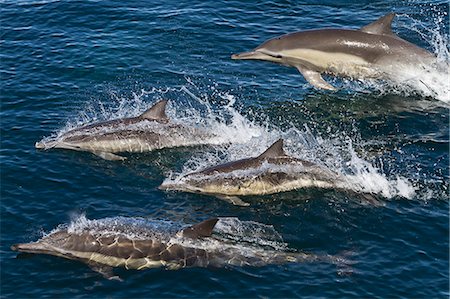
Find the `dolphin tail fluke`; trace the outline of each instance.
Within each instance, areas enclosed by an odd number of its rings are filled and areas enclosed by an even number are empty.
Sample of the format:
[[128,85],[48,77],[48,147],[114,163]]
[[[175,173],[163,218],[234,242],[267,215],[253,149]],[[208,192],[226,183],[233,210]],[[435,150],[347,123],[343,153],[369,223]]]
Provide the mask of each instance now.
[[334,91],[337,89],[323,79],[320,73],[314,71],[302,66],[295,66],[298,70],[310,84],[319,89],[322,89]]
[[352,265],[356,263],[350,258],[354,255],[354,251],[342,251],[335,255],[325,254],[327,255],[320,255],[304,253],[300,252],[296,253],[287,254],[285,258],[287,262],[301,263],[302,262],[310,263],[315,262],[322,262],[332,264],[336,266],[338,274],[343,276],[352,274],[353,270]]
[[326,255],[324,258],[329,262],[335,265],[337,269],[337,274],[340,276],[348,276],[353,274],[354,270],[352,265],[356,263],[355,261],[350,258],[356,253],[354,251],[346,250],[342,251],[335,255]]

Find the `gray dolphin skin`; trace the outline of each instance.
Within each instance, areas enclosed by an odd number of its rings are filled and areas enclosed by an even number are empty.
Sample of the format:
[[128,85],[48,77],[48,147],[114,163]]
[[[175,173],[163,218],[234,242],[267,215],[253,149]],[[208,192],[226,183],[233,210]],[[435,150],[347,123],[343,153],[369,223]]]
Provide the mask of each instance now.
[[136,153],[147,152],[158,149],[201,144],[205,144],[210,136],[198,129],[190,127],[172,123],[167,116],[165,112],[168,100],[161,100],[154,105],[142,114],[136,117],[118,119],[91,124],[69,131],[53,141],[45,142],[46,141],[37,142],[35,146],[39,149],[44,149],[57,148],[91,152],[104,159],[111,160],[123,160],[127,158],[116,154],[121,152]]
[[76,229],[67,226],[58,228],[36,242],[18,244],[12,245],[11,250],[27,253],[51,255],[83,262],[109,279],[118,279],[113,272],[113,267],[119,267],[138,270],[161,267],[172,270],[188,267],[262,266],[269,264],[280,264],[294,262],[310,262],[320,260],[333,263],[340,263],[339,258],[327,255],[321,256],[284,250],[262,248],[254,245],[242,245],[233,240],[214,236],[213,231],[220,218],[212,218],[192,226],[182,229],[175,228],[165,229],[164,223],[158,223],[150,225],[144,220],[133,220],[123,217],[115,217],[96,220],[86,220],[88,224]]
[[231,59],[246,60],[258,60],[269,61],[297,68],[307,81],[315,87],[320,89],[335,90],[333,86],[324,80],[320,74],[327,74],[340,77],[347,77],[355,79],[373,78],[378,79],[390,79],[394,78],[399,69],[412,68],[419,66],[426,66],[436,62],[435,56],[429,52],[395,35],[391,29],[391,24],[396,14],[391,13],[382,17],[376,21],[358,30],[340,29],[324,29],[296,32],[276,37],[265,42],[252,51],[232,55]]
[[340,176],[325,168],[310,162],[289,156],[284,152],[283,145],[283,140],[279,139],[263,153],[257,157],[239,160],[212,167],[196,172],[188,174],[174,181],[166,180],[158,187],[163,190],[173,190],[212,195],[230,202],[236,205],[245,206],[249,204],[241,200],[238,196],[255,195],[264,195],[293,190],[301,188],[311,187],[326,188],[337,188],[339,183],[343,183],[344,179]]

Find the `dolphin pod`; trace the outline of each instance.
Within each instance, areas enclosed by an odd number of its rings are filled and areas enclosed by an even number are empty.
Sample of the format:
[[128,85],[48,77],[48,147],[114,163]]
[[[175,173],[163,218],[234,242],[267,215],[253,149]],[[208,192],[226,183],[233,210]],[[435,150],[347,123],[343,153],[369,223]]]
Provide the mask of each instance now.
[[[160,226],[150,228],[140,222],[132,224],[126,221],[116,221],[113,226],[109,219],[92,220],[81,229],[61,226],[34,242],[11,245],[12,250],[26,253],[45,254],[81,261],[108,278],[117,278],[112,271],[112,267],[123,267],[127,269],[141,269],[163,267],[167,269],[177,269],[187,267],[263,266],[269,264],[323,260],[339,264],[339,258],[275,249],[267,249],[246,244],[236,244],[213,235],[220,218],[211,218],[200,223],[168,233],[159,230]],[[396,36],[391,30],[391,24],[395,15],[391,13],[358,30],[332,29],[313,30],[288,34],[271,39],[249,52],[232,55],[233,59],[252,59],[270,61],[297,68],[309,83],[320,89],[336,89],[320,76],[326,74],[355,78],[389,78],[389,74],[395,69],[402,66],[432,63],[434,55]],[[166,179],[159,188],[163,190],[174,190],[212,195],[242,206],[249,205],[238,196],[271,194],[308,187],[341,189],[346,179],[318,164],[287,155],[283,148],[283,140],[279,139],[258,157],[252,157],[214,166],[188,174],[174,181]],[[172,122],[166,115],[167,100],[161,100],[139,116],[90,124],[67,132],[53,140],[37,142],[35,148],[42,149],[58,148],[89,152],[108,160],[125,160],[118,153],[140,153],[159,149],[208,143],[211,133]]]
[[273,38],[265,42],[251,51],[232,55],[231,59],[242,60],[259,60],[268,61],[296,68],[310,84],[319,89],[334,90],[336,89],[322,78],[322,73],[340,77],[349,77],[355,79],[373,78],[380,79],[394,79],[400,70],[410,67],[433,64],[436,60],[433,54],[401,38],[391,31],[391,25],[396,14],[390,13],[370,24],[363,27],[359,30],[339,29],[323,29],[304,31],[292,33]]
[[84,262],[93,269],[109,279],[121,279],[113,273],[113,267],[119,267],[138,270],[161,267],[171,270],[190,267],[263,266],[269,264],[278,264],[321,261],[338,265],[347,263],[345,259],[338,256],[324,255],[320,256],[301,252],[260,248],[254,244],[236,244],[233,239],[219,238],[212,233],[220,218],[212,218],[177,231],[159,222],[155,225],[150,225],[144,220],[120,217],[95,220],[86,220],[87,223],[80,228],[60,227],[35,242],[11,245],[12,250],[27,253],[51,255]]

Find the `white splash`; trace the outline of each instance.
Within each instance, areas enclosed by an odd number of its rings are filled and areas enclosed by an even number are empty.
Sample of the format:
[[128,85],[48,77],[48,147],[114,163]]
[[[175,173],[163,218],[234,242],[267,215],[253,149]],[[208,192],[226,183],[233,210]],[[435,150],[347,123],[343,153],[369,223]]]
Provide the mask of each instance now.
[[351,155],[351,159],[346,164],[350,171],[345,175],[346,179],[345,187],[352,189],[358,192],[377,194],[380,194],[387,198],[391,198],[398,196],[409,199],[413,198],[415,195],[415,189],[412,184],[405,178],[398,175],[390,179],[373,165],[357,156],[356,152],[354,151],[353,147],[349,147],[349,152]]
[[[357,81],[345,79],[339,80],[332,78],[333,84],[338,85],[343,85],[344,89],[349,89],[364,92],[376,90],[382,93],[395,93],[410,96],[419,95],[423,97],[428,97],[436,99],[447,108],[450,103],[450,71],[449,36],[445,30],[448,19],[448,11],[435,12],[431,21],[423,21],[415,19],[405,14],[401,14],[397,15],[398,25],[420,36],[423,41],[429,45],[427,48],[436,55],[435,61],[417,61],[418,64],[402,67],[397,64],[384,71],[389,75],[388,80],[384,80],[366,79]],[[430,108],[435,107],[431,104]]]
[[445,24],[448,23],[448,11],[436,11],[433,15],[431,25],[427,22],[415,19],[407,15],[399,15],[399,17],[404,17],[409,23],[409,25],[404,24],[406,28],[418,34],[423,40],[429,44],[437,59],[435,65],[429,65],[422,69],[410,70],[402,70],[407,73],[414,74],[409,85],[423,95],[433,97],[450,105],[450,67],[449,36],[445,29]]

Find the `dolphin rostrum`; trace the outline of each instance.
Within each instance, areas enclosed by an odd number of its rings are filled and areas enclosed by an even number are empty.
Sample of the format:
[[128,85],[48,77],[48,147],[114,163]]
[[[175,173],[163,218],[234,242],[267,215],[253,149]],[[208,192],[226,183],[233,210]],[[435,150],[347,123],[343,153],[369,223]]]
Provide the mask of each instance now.
[[207,143],[209,134],[198,129],[173,123],[170,121],[165,112],[168,100],[161,100],[139,116],[135,117],[118,119],[101,122],[88,125],[68,131],[54,140],[37,142],[35,146],[40,149],[59,148],[90,152],[108,160],[123,160],[127,158],[114,154],[122,152],[138,153],[147,152],[158,149]]
[[279,139],[264,152],[260,155],[256,157],[239,160],[215,166],[196,172],[190,173],[177,179],[173,180],[166,179],[159,188],[163,190],[174,190],[212,195],[231,202],[236,205],[249,205],[241,200],[238,196],[255,195],[263,195],[270,194],[308,187],[329,188],[338,188],[345,185],[345,179],[341,176],[325,168],[311,162],[292,157],[285,153],[283,147],[283,140]]
[[324,80],[321,75],[323,73],[341,77],[349,77],[355,79],[373,78],[378,79],[388,79],[395,80],[400,71],[413,67],[429,65],[437,61],[430,52],[402,39],[391,31],[391,24],[396,14],[391,13],[382,17],[376,21],[357,30],[343,29],[323,29],[304,31],[292,33],[273,38],[263,43],[252,51],[231,55],[232,59],[248,60],[246,59],[269,61],[297,68],[307,81],[315,87],[320,89],[335,90],[333,86]]
[[[84,217],[73,225],[60,226],[36,242],[18,244],[12,245],[11,250],[27,253],[46,254],[81,261],[87,264],[94,270],[102,274],[106,277],[118,279],[113,273],[113,267],[119,267],[137,270],[162,267],[170,270],[191,267],[261,266],[272,264],[281,264],[291,262],[300,262],[323,261],[339,264],[342,260],[337,257],[328,255],[320,256],[289,250],[281,243],[279,247],[268,248],[249,243],[241,244],[237,243],[235,237],[227,238],[228,233],[226,229],[213,234],[216,226],[224,220],[236,220],[226,222],[224,226],[241,225],[246,221],[240,221],[235,218],[213,218],[186,228],[180,228],[172,223],[160,221],[153,222],[138,218],[115,217],[96,220],[89,220]],[[238,228],[234,231],[242,231]]]

